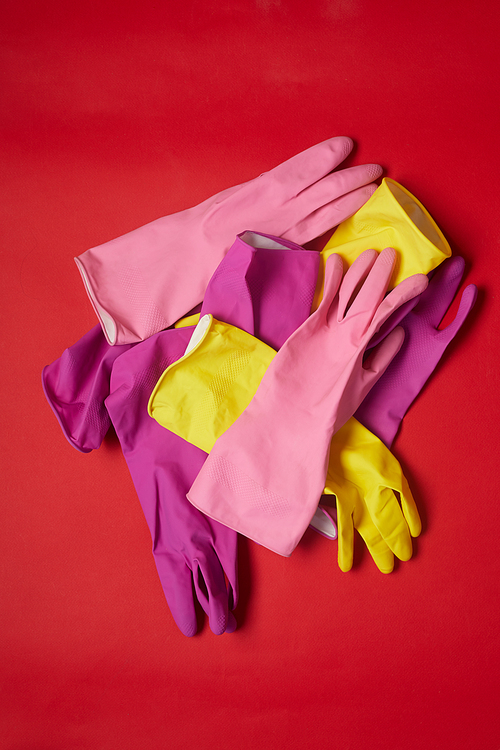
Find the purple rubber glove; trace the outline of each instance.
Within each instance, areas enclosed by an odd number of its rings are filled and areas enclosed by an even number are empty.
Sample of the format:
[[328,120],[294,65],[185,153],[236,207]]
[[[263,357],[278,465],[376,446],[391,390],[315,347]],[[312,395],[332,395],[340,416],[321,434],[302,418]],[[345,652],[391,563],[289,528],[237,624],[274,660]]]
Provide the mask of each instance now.
[[136,346],[115,361],[111,377],[110,394],[106,400],[106,406],[117,434],[152,537],[154,559],[166,599],[177,626],[185,636],[193,636],[198,630],[193,592],[208,617],[211,630],[216,634],[234,631],[236,624],[231,611],[237,604],[237,536],[235,532],[207,518],[188,503],[185,495],[205,461],[206,453],[162,428],[147,415],[147,403],[156,382],[165,368],[183,355],[193,331],[192,327],[163,331]]
[[363,165],[331,173],[349,154],[354,144],[349,137],[337,137],[314,146],[251,181],[218,194],[195,207],[157,220],[118,238],[87,251],[75,259],[89,296],[110,344],[137,342],[173,324],[203,299],[208,282],[237,235],[249,228],[286,238],[301,245],[319,236],[356,212],[374,192],[376,185],[370,184],[382,174],[379,165]]
[[[237,603],[236,533],[205,517],[187,501],[186,494],[207,455],[161,427],[147,415],[147,401],[163,369],[183,355],[193,331],[193,327],[164,331],[138,345],[112,347],[105,341],[102,329],[98,326],[44,371],[45,392],[66,434],[84,436],[81,444],[73,438],[71,442],[76,448],[88,450],[99,446],[110,423],[102,404],[104,399],[119,438],[152,535],[154,557],[165,594],[174,619],[184,635],[193,635],[197,628],[193,588],[214,633],[230,632],[236,626],[231,610]],[[318,253],[248,232],[237,239],[210,283],[204,304],[239,327],[250,326],[258,333],[262,330],[277,346],[308,316],[317,276]],[[110,381],[110,362],[115,360],[114,365]],[[49,372],[51,387],[46,386]],[[259,301],[253,305],[252,294]]]
[[428,287],[421,295],[417,304],[398,324],[406,331],[403,346],[384,374],[368,394],[355,414],[356,418],[390,448],[396,436],[402,419],[436,367],[444,352],[463,324],[476,300],[477,288],[471,284],[463,292],[457,314],[453,322],[441,331],[437,328],[453,301],[462,280],[465,263],[461,257],[453,257],[444,261],[440,267],[431,274]]
[[42,386],[47,399],[66,437],[73,447],[82,452],[87,453],[100,446],[111,424],[104,402],[109,393],[109,380],[114,361],[122,354],[130,349],[131,345],[110,347],[102,333],[101,326],[96,325],[75,344],[64,351],[60,357],[42,370]]
[[250,405],[217,441],[188,495],[190,501],[208,515],[274,551],[286,556],[290,555],[313,517],[324,488],[332,435],[349,419],[401,346],[404,333],[398,327],[373,351],[363,366],[363,354],[370,339],[395,309],[426,288],[428,279],[420,274],[406,279],[384,298],[396,259],[396,252],[389,248],[378,254],[371,250],[363,252],[351,266],[342,281],[342,260],[335,254],[328,259],[324,295],[320,306],[286,342],[268,368]]
[[[155,541],[155,560],[171,611],[178,626],[185,635],[193,635],[197,628],[193,591],[193,583],[198,599],[208,616],[211,628],[217,633],[234,631],[236,624],[230,610],[236,603],[237,586],[236,571],[236,533],[206,518],[189,504],[185,495],[205,458],[204,452],[186,450],[179,439],[167,441],[170,470],[159,476],[161,461],[155,466],[156,447],[165,443],[166,431],[153,429],[153,435],[148,438],[150,427],[159,427],[146,415],[147,400],[164,363],[174,360],[183,354],[193,328],[171,331],[166,358],[150,363],[150,385],[145,379],[146,351],[134,353],[135,345],[110,346],[105,339],[101,326],[97,325],[53,363],[43,369],[42,382],[45,394],[68,440],[77,450],[88,452],[100,446],[111,424],[110,411],[114,419],[125,456],[130,464],[139,461],[139,481],[133,474],[144,511]],[[122,388],[110,397],[110,381],[113,369],[125,352],[134,357],[121,363],[114,375],[115,388]],[[156,506],[143,498],[155,497],[156,484],[162,500]],[[116,414],[112,408],[119,404],[126,410],[125,414]],[[137,432],[126,428],[136,418]],[[128,456],[131,446],[137,446],[134,455],[129,461]],[[180,481],[182,491],[179,499],[175,493]],[[231,585],[226,587],[224,571]],[[132,392],[126,385],[132,381]],[[183,486],[181,478],[188,476]]]

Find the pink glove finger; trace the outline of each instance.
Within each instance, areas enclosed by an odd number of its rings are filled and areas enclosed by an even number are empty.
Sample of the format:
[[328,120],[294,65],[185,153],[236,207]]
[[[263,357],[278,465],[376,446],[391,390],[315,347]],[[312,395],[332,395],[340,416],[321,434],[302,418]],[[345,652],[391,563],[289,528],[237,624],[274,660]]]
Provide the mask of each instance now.
[[391,278],[396,258],[396,251],[392,248],[386,248],[379,254],[368,275],[351,306],[350,313],[352,315],[366,316],[369,311],[373,311],[372,321],[377,313],[377,311],[383,300]]
[[303,198],[309,204],[313,204],[319,206],[324,205],[361,187],[372,183],[382,175],[383,171],[382,167],[376,164],[364,164],[340,170],[326,176],[317,182],[305,188],[297,197],[297,206]]
[[343,320],[349,307],[354,298],[355,293],[358,292],[361,285],[367,278],[377,259],[378,255],[375,250],[368,249],[359,255],[346,272],[339,294],[338,319]]
[[318,318],[326,321],[331,307],[334,302],[340,285],[342,280],[343,270],[343,262],[339,255],[333,253],[327,260],[325,268],[325,279],[323,293],[323,298],[317,311]]
[[385,322],[373,336],[367,346],[367,351],[378,345],[388,334],[398,326],[401,322],[415,307],[419,302],[422,296],[415,296],[395,310]]
[[288,197],[293,197],[299,194],[302,190],[323,177],[333,170],[346,158],[353,148],[353,141],[349,137],[339,136],[327,140],[313,146],[294,156],[262,175],[264,177],[271,172],[274,178],[279,181],[282,177],[284,186],[289,185],[291,190]]
[[303,245],[319,237],[358,211],[368,200],[377,188],[376,184],[363,186],[344,195],[309,213],[302,221],[295,223],[293,227],[281,233],[282,237]]
[[380,305],[374,318],[375,330],[378,331],[382,325],[396,309],[410,300],[424,292],[428,285],[428,277],[422,274],[416,274],[405,279],[401,282],[388,294]]
[[367,383],[373,385],[376,380],[381,377],[402,346],[405,336],[405,330],[401,327],[397,327],[389,334],[385,338],[378,346],[373,349],[363,363],[363,367]]

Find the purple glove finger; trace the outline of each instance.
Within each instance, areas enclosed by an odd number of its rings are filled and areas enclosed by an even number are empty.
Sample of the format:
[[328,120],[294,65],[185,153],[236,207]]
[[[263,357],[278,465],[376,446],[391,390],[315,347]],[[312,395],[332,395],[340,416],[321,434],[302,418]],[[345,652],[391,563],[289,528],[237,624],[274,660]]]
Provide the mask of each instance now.
[[458,312],[453,322],[441,331],[437,328],[449,307],[460,284],[464,270],[464,261],[459,257],[447,259],[431,276],[428,287],[420,296],[418,303],[399,323],[405,332],[405,340],[400,350],[383,375],[370,391],[354,416],[389,447],[392,445],[402,419],[436,367],[448,345],[457,334],[473,306],[477,295],[477,288],[470,284],[463,293]]

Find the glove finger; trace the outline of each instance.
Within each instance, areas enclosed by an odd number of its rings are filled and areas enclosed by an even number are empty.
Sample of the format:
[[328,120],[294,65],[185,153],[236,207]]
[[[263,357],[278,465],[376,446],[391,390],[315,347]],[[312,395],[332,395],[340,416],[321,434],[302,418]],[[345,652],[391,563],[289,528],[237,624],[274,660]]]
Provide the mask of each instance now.
[[421,297],[417,312],[423,318],[431,325],[437,328],[453,301],[461,282],[464,273],[465,265],[464,259],[459,256],[447,258],[432,274],[428,287]]
[[237,628],[237,622],[232,612],[230,610],[228,613],[228,620],[226,628],[224,632],[230,634],[228,633],[233,633]]
[[155,556],[155,561],[162,586],[169,609],[178,628],[186,637],[193,637],[197,631],[197,623],[195,606],[193,594],[192,574],[190,569],[186,564],[184,558],[165,554]]
[[438,332],[437,336],[438,340],[447,344],[454,338],[465,321],[470,311],[474,305],[477,297],[477,287],[472,284],[467,286],[462,295],[457,314],[454,320],[445,328]]
[[396,259],[396,251],[391,248],[387,248],[378,254],[367,276],[355,297],[349,309],[349,313],[353,316],[361,316],[365,319],[367,314],[371,321],[381,303],[387,290],[393,271]]
[[404,516],[408,525],[411,536],[416,538],[421,533],[422,527],[421,521],[418,510],[406,478],[402,474],[402,482],[399,491],[401,505]]
[[360,523],[356,525],[356,529],[364,541],[369,552],[377,567],[382,573],[387,574],[392,573],[394,566],[394,557],[393,553],[378,531],[376,527],[370,519],[366,518]]
[[238,573],[238,556],[237,552],[238,540],[238,534],[234,531],[210,519],[210,523],[214,537],[214,548],[221,567],[228,581],[228,605],[231,610],[237,606],[239,596]]
[[379,306],[372,323],[374,333],[379,330],[382,325],[389,317],[396,310],[410,300],[424,292],[427,287],[429,282],[427,276],[420,274],[416,274],[408,277],[398,284],[383,300]]
[[339,567],[343,572],[347,572],[352,569],[353,561],[354,535],[354,525],[351,511],[352,505],[343,501],[337,494],[337,522],[338,544],[338,561]]
[[[311,210],[305,207],[302,214],[297,212],[296,216],[305,215],[305,218],[298,222],[288,230],[282,233],[281,237],[294,241],[301,246],[329,231],[351,216],[363,206],[375,191],[378,186],[371,184],[359,188],[325,204],[315,210]],[[296,200],[302,200],[300,196]]]
[[363,392],[361,395],[361,401],[369,390],[384,373],[401,348],[403,344],[405,336],[405,330],[401,327],[397,327],[374,349],[370,352],[363,364]]
[[353,148],[353,140],[347,137],[342,136],[329,139],[313,146],[294,156],[262,175],[264,179],[270,179],[281,184],[286,198],[296,196],[303,190],[322,178],[338,166],[347,156]]
[[365,500],[374,523],[383,539],[391,551],[401,560],[405,561],[410,559],[412,555],[412,546],[409,528],[397,499],[392,489],[383,487],[377,489]]
[[296,197],[297,210],[301,203],[312,206],[316,208],[331,202],[338,198],[351,193],[359,188],[370,184],[380,177],[383,171],[379,165],[373,164],[366,164],[339,170],[327,175],[317,182],[309,186]]
[[323,291],[323,298],[316,312],[320,319],[327,318],[330,307],[335,299],[342,281],[343,267],[342,259],[339,255],[334,253],[327,259],[325,267],[325,279]]
[[394,311],[376,333],[371,338],[366,348],[368,350],[374,348],[378,344],[401,323],[403,322],[405,318],[416,306],[422,297],[420,296],[415,296],[402,305]]
[[223,572],[218,560],[214,554],[215,559],[207,560],[200,557],[193,565],[193,579],[198,600],[209,620],[209,627],[216,636],[225,632],[228,622],[228,593]]
[[348,269],[343,279],[339,294],[339,305],[338,316],[339,320],[344,318],[356,292],[358,292],[361,286],[366,280],[378,257],[377,252],[372,249],[367,249],[359,255]]

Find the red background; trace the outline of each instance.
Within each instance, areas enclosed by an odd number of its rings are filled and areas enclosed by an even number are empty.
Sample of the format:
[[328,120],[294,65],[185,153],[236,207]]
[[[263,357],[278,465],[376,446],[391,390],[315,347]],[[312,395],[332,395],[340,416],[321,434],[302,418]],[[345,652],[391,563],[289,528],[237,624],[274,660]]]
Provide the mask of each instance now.
[[[498,405],[499,167],[499,15],[494,1],[397,3],[386,0],[239,0],[164,2],[149,0],[3,1],[1,25],[2,224],[1,283],[1,647],[0,746],[9,750],[177,748],[297,748],[498,750],[500,746],[499,693]],[[425,525],[412,559],[387,576],[380,574],[358,539],[354,569],[346,574],[337,569],[336,545],[310,532],[288,560],[244,540],[240,546],[239,630],[216,638],[200,616],[200,634],[189,640],[178,632],[164,600],[150,550],[150,536],[116,439],[108,437],[100,450],[85,456],[68,446],[39,386],[41,370],[96,323],[72,256],[160,216],[183,209],[228,186],[250,179],[318,141],[342,133],[358,144],[349,163],[378,162],[425,204],[467,265],[467,279],[480,287],[478,304],[408,416],[394,449],[412,486]]]

